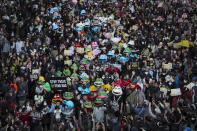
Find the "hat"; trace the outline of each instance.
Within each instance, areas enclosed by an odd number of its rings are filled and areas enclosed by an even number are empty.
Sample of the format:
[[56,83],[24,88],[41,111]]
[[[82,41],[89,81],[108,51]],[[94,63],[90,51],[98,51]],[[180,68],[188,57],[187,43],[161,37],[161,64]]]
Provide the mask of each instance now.
[[99,56],[99,60],[107,61],[107,56],[103,54]]
[[95,82],[94,83],[95,86],[100,86],[104,84],[103,79],[101,78],[97,78]]
[[67,86],[71,86],[72,84],[71,80],[68,76],[66,80],[67,80],[66,83],[67,81]]
[[119,69],[117,68],[115,68],[113,69],[114,73],[119,71]]
[[74,79],[78,80],[78,74],[74,73],[73,73],[70,78],[73,79]]
[[62,73],[61,71],[57,71],[56,74],[57,77],[61,77]]
[[122,88],[119,86],[115,86],[113,90],[112,91],[112,92],[114,95],[119,96],[123,94]]
[[124,85],[124,80],[122,79],[120,79],[114,82],[114,86],[116,86],[123,87]]
[[87,87],[85,87],[85,89],[81,86],[79,86],[78,89],[79,92],[80,90],[81,94],[86,95],[84,94],[89,94],[90,93],[90,89]]
[[83,77],[80,82],[83,84],[88,84],[90,82],[88,78],[87,77]]
[[135,86],[135,89],[139,89],[140,88],[141,89],[139,85],[137,83]]
[[74,107],[74,103],[72,101],[68,101],[64,100],[63,103],[64,104],[65,104],[67,109],[73,109]]
[[39,81],[45,82],[45,80],[43,76],[40,76],[39,79]]
[[86,58],[83,58],[80,62],[80,63],[85,65],[90,63],[89,62]]
[[95,106],[102,106],[104,102],[103,101],[102,99],[97,97],[94,103]]
[[85,101],[84,106],[85,108],[89,109],[93,109],[93,106],[91,101]]
[[93,92],[97,92],[99,90],[93,85],[89,87],[90,91]]
[[124,54],[129,53],[130,55],[131,51],[130,48],[125,48],[123,52]]
[[111,51],[109,51],[107,55],[112,58],[116,57],[115,56],[115,53],[114,55],[115,51],[113,50]]
[[108,97],[107,93],[104,91],[99,91],[98,96],[97,98],[104,99],[106,100]]
[[112,87],[113,88],[110,84],[107,84],[100,86],[106,90],[104,91],[112,91]]
[[80,15],[85,15],[86,13],[86,11],[85,10],[81,10]]
[[92,42],[91,46],[92,44],[92,47],[97,47],[98,45],[98,43],[96,42]]
[[74,95],[73,92],[64,92],[63,97],[65,100],[69,100],[73,99]]
[[75,43],[74,46],[74,48],[81,48],[82,47],[80,43]]
[[47,92],[50,92],[51,90],[50,84],[48,82],[44,84],[43,87]]
[[67,76],[70,76],[71,75],[71,71],[68,69],[67,69],[63,71],[63,74]]
[[111,73],[111,69],[112,68],[108,67],[106,69],[107,72]]
[[52,99],[52,103],[55,103],[59,101],[62,101],[62,98],[60,94],[55,94],[53,98]]
[[72,69],[75,71],[79,70],[78,69],[78,67],[76,63],[75,63],[71,66],[71,70]]

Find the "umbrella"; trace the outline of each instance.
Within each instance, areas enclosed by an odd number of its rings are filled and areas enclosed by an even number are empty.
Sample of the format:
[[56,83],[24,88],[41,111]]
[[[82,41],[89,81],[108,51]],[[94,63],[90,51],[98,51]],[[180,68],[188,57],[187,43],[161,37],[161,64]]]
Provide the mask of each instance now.
[[179,45],[183,47],[187,47],[194,46],[194,43],[191,42],[187,40],[181,40],[183,41],[179,42]]

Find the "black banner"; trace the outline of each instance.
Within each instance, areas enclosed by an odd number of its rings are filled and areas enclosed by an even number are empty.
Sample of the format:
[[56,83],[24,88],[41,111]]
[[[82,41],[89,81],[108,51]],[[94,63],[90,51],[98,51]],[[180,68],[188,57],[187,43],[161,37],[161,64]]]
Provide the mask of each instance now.
[[49,82],[49,83],[51,87],[51,89],[56,90],[65,90],[67,86],[66,77],[51,77],[46,80]]

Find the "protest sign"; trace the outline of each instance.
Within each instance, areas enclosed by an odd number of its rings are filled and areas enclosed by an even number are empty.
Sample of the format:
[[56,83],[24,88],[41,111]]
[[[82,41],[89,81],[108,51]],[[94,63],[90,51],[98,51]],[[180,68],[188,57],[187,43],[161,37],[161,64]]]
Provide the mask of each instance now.
[[73,50],[64,50],[64,55],[66,56],[70,56],[74,54]]
[[81,54],[84,53],[84,48],[76,48],[76,52]]
[[64,89],[68,86],[67,85],[66,77],[49,77],[51,78],[47,78],[47,82],[48,81],[50,85],[52,90],[66,90]]
[[66,65],[70,65],[68,66],[72,65],[72,60],[65,60],[64,63]]
[[30,74],[30,78],[34,80],[38,79],[39,69],[32,69],[32,74]]
[[181,92],[180,88],[176,88],[178,89],[171,89],[171,91],[170,95],[173,96],[177,96],[181,95]]

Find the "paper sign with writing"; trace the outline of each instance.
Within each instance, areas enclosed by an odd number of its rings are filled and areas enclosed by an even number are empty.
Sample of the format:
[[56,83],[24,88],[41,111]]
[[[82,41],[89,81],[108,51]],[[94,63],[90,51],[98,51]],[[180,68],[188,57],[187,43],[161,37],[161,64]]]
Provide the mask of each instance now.
[[180,88],[176,88],[178,89],[171,89],[171,91],[170,95],[173,96],[177,96],[181,95],[181,92]]
[[63,90],[67,89],[66,86],[67,88],[67,84],[66,77],[49,77],[51,78],[47,78],[47,83],[48,81],[51,86],[52,90]]
[[32,74],[30,74],[30,78],[34,80],[38,79],[39,69],[32,69]]
[[163,69],[167,69],[168,70],[172,69],[172,63],[167,63],[169,64],[163,64]]
[[80,53],[80,54],[84,53],[84,48],[76,48],[76,52]]
[[71,65],[72,64],[72,60],[65,60],[64,63],[66,65]]
[[73,50],[64,50],[64,55],[69,56],[73,55],[74,54]]

